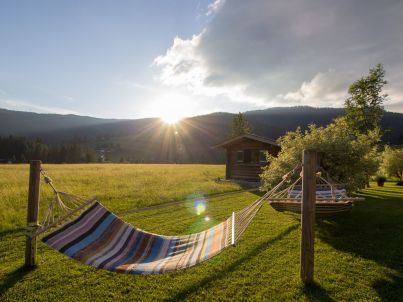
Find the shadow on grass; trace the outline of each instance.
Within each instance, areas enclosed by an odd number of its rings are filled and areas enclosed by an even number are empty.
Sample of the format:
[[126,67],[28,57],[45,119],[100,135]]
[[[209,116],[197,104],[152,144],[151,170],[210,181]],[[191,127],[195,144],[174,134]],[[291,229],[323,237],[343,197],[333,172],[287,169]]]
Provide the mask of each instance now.
[[275,237],[262,243],[256,247],[246,254],[239,258],[235,261],[224,268],[206,277],[186,288],[180,291],[173,296],[169,301],[180,301],[186,299],[188,296],[204,287],[205,287],[214,282],[225,277],[229,273],[235,270],[246,261],[257,256],[267,248],[274,243],[282,239],[295,230],[299,228],[299,224],[291,226]]
[[336,301],[333,299],[328,295],[327,291],[318,284],[314,282],[314,283],[309,284],[303,286],[302,290],[304,294],[308,299],[310,301],[320,301],[327,302]]
[[18,234],[19,236],[24,235],[25,228],[16,228],[18,229],[14,229],[2,231],[0,233],[0,239],[4,237],[6,237],[12,235]]
[[329,217],[317,219],[317,225],[318,237],[323,241],[331,245],[336,249],[356,255],[376,262],[380,265],[391,269],[395,272],[387,277],[389,278],[382,278],[373,283],[373,287],[378,293],[382,301],[396,301],[403,296],[403,215],[403,190],[396,189],[393,192],[395,196],[387,196],[389,189],[376,191],[371,190],[369,195],[364,191],[358,195],[366,197],[366,200],[358,203],[350,214],[342,216]]
[[[383,187],[381,188],[380,189],[382,193],[391,193],[397,195],[395,194],[399,194],[398,190],[399,188],[395,189],[397,190],[386,189]],[[368,188],[367,190],[374,193],[379,193],[379,188],[378,189],[374,188]],[[379,196],[379,194],[376,195]]]
[[28,274],[36,268],[28,269],[24,267],[20,267],[10,272],[5,275],[3,279],[0,283],[0,298],[11,288],[26,275]]
[[[144,207],[121,211],[117,211],[116,214],[120,216],[150,211],[151,210],[155,210],[167,208],[179,205],[182,205],[189,199],[185,198],[184,199],[168,201],[159,204],[151,205]],[[232,191],[218,193],[202,194],[204,198],[208,199],[211,198],[228,197],[232,195],[237,194],[249,192],[259,196],[263,196],[263,192],[259,191],[258,187],[253,188],[247,187],[242,187],[241,185],[241,189]]]
[[373,284],[373,288],[377,291],[383,302],[384,301],[401,301],[402,298],[403,276],[393,275],[389,274],[388,279],[383,278],[378,280]]
[[[18,282],[26,275],[34,269],[28,269],[22,266],[2,276],[0,280],[0,301],[4,294]],[[16,229],[8,230],[0,232],[0,242],[7,239],[7,237],[17,238],[18,237],[25,237],[25,228],[18,228]],[[0,253],[9,253],[10,246],[6,245],[0,245]]]

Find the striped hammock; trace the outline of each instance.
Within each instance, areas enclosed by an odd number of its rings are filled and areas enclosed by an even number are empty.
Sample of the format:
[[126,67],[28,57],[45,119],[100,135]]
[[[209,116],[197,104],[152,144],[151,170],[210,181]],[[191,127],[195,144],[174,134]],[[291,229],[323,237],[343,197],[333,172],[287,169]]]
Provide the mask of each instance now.
[[[338,198],[342,198],[346,196],[346,189],[333,189],[335,190],[319,189],[317,187],[316,192],[316,197],[320,199]],[[296,188],[288,190],[288,197],[293,198],[298,198],[302,196],[302,189],[294,189]]]
[[237,240],[252,220],[263,203],[263,199],[259,199],[253,203],[218,225],[199,233],[181,236],[163,236],[150,233],[134,227],[119,218],[97,202],[72,221],[57,229],[43,238],[42,241],[49,246],[74,259],[94,267],[116,272],[132,274],[157,274],[191,267],[216,255]]

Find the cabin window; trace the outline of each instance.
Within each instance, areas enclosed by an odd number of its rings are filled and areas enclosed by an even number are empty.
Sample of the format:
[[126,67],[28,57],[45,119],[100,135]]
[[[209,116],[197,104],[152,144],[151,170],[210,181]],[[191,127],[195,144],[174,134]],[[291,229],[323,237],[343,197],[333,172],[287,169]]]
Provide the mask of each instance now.
[[240,150],[236,152],[236,157],[237,163],[243,163],[244,161],[244,151]]
[[258,150],[251,150],[251,161],[249,161],[253,164],[258,164],[259,162],[260,151]]
[[266,154],[265,156],[266,150],[260,150],[259,153],[259,163],[263,164],[267,163]]
[[243,163],[247,163],[245,164],[251,163],[251,150],[245,150],[243,151],[244,155],[244,158]]
[[267,161],[265,155],[266,150],[240,150],[236,151],[236,163],[253,164],[263,164],[267,163]]

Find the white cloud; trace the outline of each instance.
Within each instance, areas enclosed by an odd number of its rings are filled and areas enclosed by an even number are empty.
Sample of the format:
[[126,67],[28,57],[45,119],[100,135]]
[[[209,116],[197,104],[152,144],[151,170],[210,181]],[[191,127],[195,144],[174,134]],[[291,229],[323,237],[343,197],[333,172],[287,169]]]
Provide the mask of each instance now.
[[194,35],[191,39],[184,40],[178,37],[175,37],[173,44],[167,51],[165,55],[156,57],[153,63],[157,66],[161,67],[161,72],[158,79],[163,83],[169,85],[182,85],[186,84],[191,88],[196,87],[202,84],[203,80],[207,76],[207,71],[205,67],[205,63],[202,56],[198,51],[198,49],[203,32],[198,35]]
[[12,110],[31,111],[37,112],[40,113],[46,113],[67,114],[79,114],[78,112],[68,109],[58,107],[48,106],[44,106],[36,105],[26,101],[10,99],[0,99],[0,104],[2,104],[2,107]]
[[56,100],[62,100],[71,102],[75,101],[75,98],[69,95],[58,93],[48,88],[44,88],[40,86],[36,85],[33,85],[32,88],[33,90],[38,92],[42,94],[43,95],[47,95],[45,96],[50,97]]
[[276,98],[280,101],[285,101],[294,104],[302,104],[314,106],[320,106],[339,107],[343,106],[344,101],[347,96],[347,92],[346,88],[351,82],[352,78],[351,74],[342,73],[338,73],[333,70],[331,70],[325,73],[319,73],[315,75],[311,81],[303,82],[301,86],[297,91],[289,92],[284,95],[279,94]]
[[215,14],[223,5],[225,0],[215,0],[215,1],[211,3],[208,5],[208,9],[206,15],[209,16]]
[[165,55],[155,58],[153,65],[161,68],[157,78],[162,84],[179,88],[184,87],[195,95],[211,97],[217,97],[219,96],[228,98],[236,102],[243,102],[258,105],[262,105],[265,103],[259,98],[250,96],[245,92],[246,86],[240,83],[227,86],[208,85],[206,82],[211,75],[208,68],[202,53],[199,50],[200,41],[205,33],[204,31],[198,35],[194,35],[191,39],[185,40],[178,37],[175,38],[172,46],[167,51]]
[[[230,1],[214,1],[207,9],[213,16],[206,28],[189,39],[175,38],[172,45],[165,54],[154,59],[154,65],[158,67],[158,79],[164,86],[183,87],[196,95],[202,95],[213,98],[219,97],[257,107],[279,105],[290,105],[299,104],[321,106],[338,106],[342,105],[347,93],[348,86],[356,79],[367,73],[368,69],[380,62],[384,64],[388,77],[394,78],[403,69],[403,40],[399,29],[402,25],[403,15],[403,1],[393,0],[387,2],[372,0],[364,2],[357,0],[324,1],[306,0],[278,1],[274,0],[259,0],[254,1],[234,0]],[[393,96],[399,98],[393,102],[402,102],[403,88],[396,82],[391,81],[389,89],[393,90]]]
[[122,86],[126,86],[130,87],[144,91],[149,92],[155,92],[157,87],[149,85],[133,81],[129,80],[123,80],[125,81],[121,81],[117,82],[117,85]]

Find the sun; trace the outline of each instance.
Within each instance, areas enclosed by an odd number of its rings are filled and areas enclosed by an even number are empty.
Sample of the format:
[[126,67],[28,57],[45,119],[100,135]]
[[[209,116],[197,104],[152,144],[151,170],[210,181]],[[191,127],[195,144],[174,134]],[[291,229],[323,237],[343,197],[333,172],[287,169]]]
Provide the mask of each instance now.
[[172,125],[173,124],[180,122],[183,118],[184,117],[177,114],[171,113],[173,112],[169,112],[165,114],[162,114],[160,117],[160,118],[164,123]]
[[193,102],[188,99],[190,98],[179,93],[165,93],[156,99],[150,102],[145,110],[147,115],[157,117],[164,123],[168,125],[176,124],[187,117],[194,116],[196,111],[195,106]]

